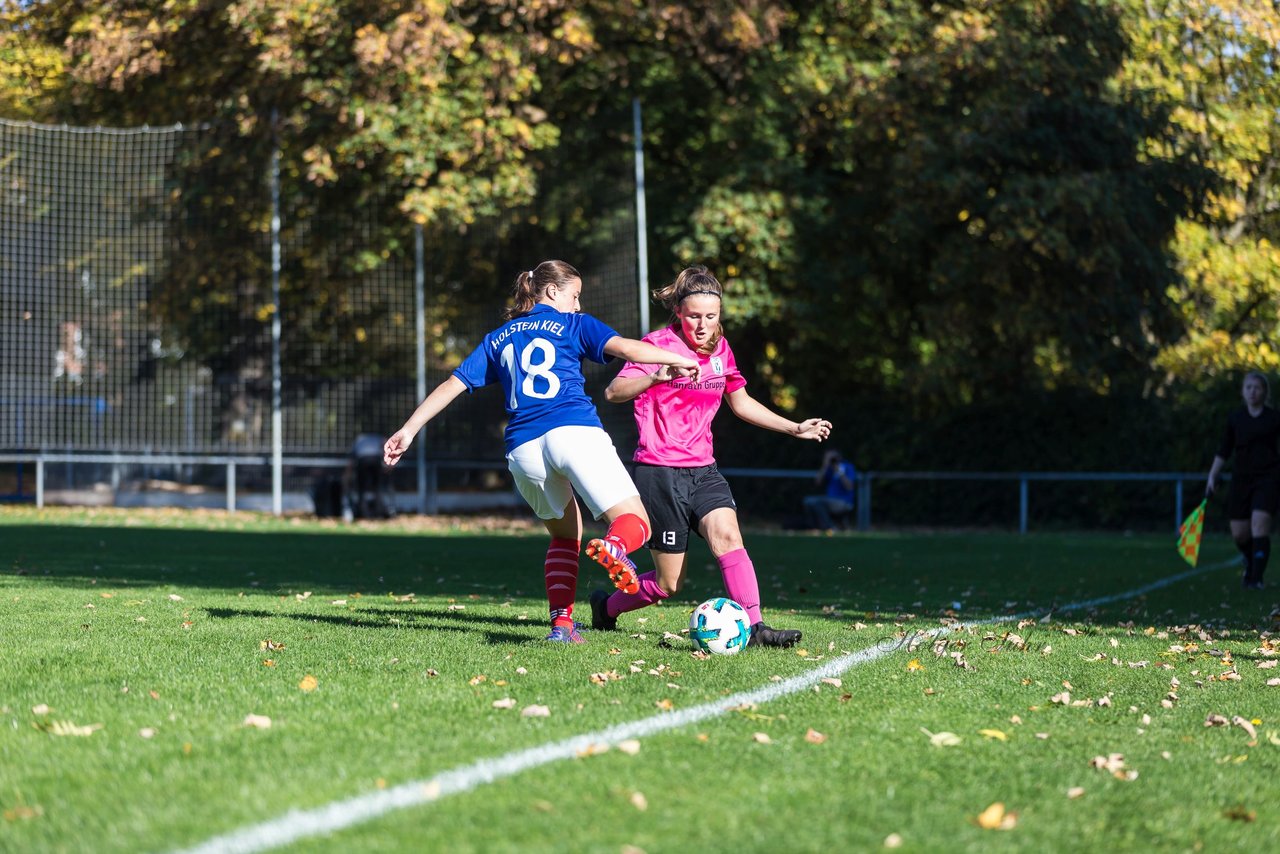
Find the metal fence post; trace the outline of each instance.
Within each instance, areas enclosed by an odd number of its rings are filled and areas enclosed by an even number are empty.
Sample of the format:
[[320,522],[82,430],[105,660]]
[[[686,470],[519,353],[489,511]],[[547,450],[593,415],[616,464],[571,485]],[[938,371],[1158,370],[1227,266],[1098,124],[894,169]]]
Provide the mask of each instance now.
[[228,460],[226,472],[227,485],[226,490],[226,509],[228,513],[234,513],[236,509],[236,464],[235,460]]
[[1174,522],[1175,531],[1179,528],[1183,519],[1184,488],[1182,479],[1175,480],[1175,518]]
[[1020,503],[1019,516],[1019,530],[1020,534],[1026,534],[1028,526],[1028,481],[1025,476],[1020,478],[1019,483],[1019,499]]
[[36,507],[42,509],[44,506],[44,460],[38,457],[35,462],[36,466]]

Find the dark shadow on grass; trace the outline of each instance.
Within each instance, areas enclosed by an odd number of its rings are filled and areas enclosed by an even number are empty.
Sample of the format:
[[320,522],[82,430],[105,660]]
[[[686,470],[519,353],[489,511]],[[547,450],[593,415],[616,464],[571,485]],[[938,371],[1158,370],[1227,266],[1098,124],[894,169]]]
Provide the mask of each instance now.
[[[384,619],[361,619],[361,613],[351,613],[340,615],[329,615],[309,613],[286,613],[245,609],[205,608],[204,612],[214,619],[258,618],[267,619],[282,618],[311,623],[319,623],[357,629],[402,629],[475,633],[479,630],[471,623],[519,623],[535,626],[532,622],[479,617],[467,617],[463,622],[448,622],[439,620],[435,614],[415,614],[393,623],[391,616]],[[528,635],[483,630],[484,634],[490,643],[524,643],[534,639]]]
[[[1238,569],[1224,567],[1137,598],[1064,613],[1054,607],[1135,588],[1186,569],[1167,540],[1086,535],[941,534],[932,536],[836,538],[773,536],[747,531],[747,544],[758,572],[766,622],[785,628],[789,612],[842,624],[900,621],[906,613],[922,624],[945,619],[1015,621],[1021,613],[1050,614],[1052,623],[1106,628],[1197,623],[1232,629],[1267,629],[1276,588],[1260,593],[1239,590]],[[530,612],[545,605],[542,565],[546,542],[544,535],[449,535],[292,530],[251,531],[104,526],[0,524],[0,590],[33,582],[95,592],[116,588],[149,586],[182,591],[197,608],[199,589],[249,597],[248,602],[310,591],[316,599],[361,596],[359,611],[324,617],[362,628],[382,625],[357,613],[395,616],[426,627],[420,608],[442,609],[441,600],[469,606],[449,625],[503,627],[524,622],[491,613],[494,607],[513,600]],[[688,577],[679,599],[694,601],[723,594],[722,580],[703,542],[691,543]],[[584,614],[588,590],[602,583],[592,563],[582,560],[577,605]],[[388,597],[413,592],[420,598],[412,605],[393,605]],[[1225,558],[1225,548],[1204,556],[1202,565]],[[638,562],[647,572],[651,558],[640,553]],[[497,637],[524,641],[520,636],[497,632]],[[317,615],[299,612],[297,619],[320,619]],[[635,626],[628,615],[621,626]]]

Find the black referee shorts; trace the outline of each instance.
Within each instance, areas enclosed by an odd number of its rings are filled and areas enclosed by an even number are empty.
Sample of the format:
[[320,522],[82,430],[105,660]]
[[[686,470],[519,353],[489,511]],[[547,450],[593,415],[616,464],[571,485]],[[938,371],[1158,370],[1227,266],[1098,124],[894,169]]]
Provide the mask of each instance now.
[[715,465],[684,468],[637,464],[634,473],[635,484],[651,520],[652,532],[648,547],[659,552],[680,554],[687,551],[690,531],[697,532],[702,518],[712,511],[721,508],[737,509],[728,483]]
[[1280,479],[1276,476],[1265,476],[1254,478],[1233,477],[1229,487],[1227,503],[1228,519],[1250,519],[1253,511],[1261,511],[1274,516],[1280,501]]

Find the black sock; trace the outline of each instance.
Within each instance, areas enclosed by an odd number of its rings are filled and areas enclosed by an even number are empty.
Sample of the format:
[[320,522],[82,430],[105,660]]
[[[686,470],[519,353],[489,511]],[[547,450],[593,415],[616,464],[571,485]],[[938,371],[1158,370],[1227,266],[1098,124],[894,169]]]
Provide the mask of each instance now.
[[1253,582],[1261,582],[1266,568],[1271,548],[1270,536],[1254,537],[1252,541],[1252,555],[1250,566]]
[[1235,543],[1244,558],[1244,575],[1247,581],[1252,577],[1252,564],[1253,540],[1246,540],[1242,541],[1236,540]]

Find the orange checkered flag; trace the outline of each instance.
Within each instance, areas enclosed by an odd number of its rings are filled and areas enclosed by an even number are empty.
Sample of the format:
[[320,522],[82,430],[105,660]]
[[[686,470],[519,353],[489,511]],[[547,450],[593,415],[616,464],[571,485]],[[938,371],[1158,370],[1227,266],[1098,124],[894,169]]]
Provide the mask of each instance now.
[[1177,545],[1178,553],[1194,568],[1197,563],[1201,544],[1205,510],[1207,502],[1207,498],[1198,505],[1180,526],[1180,534]]

